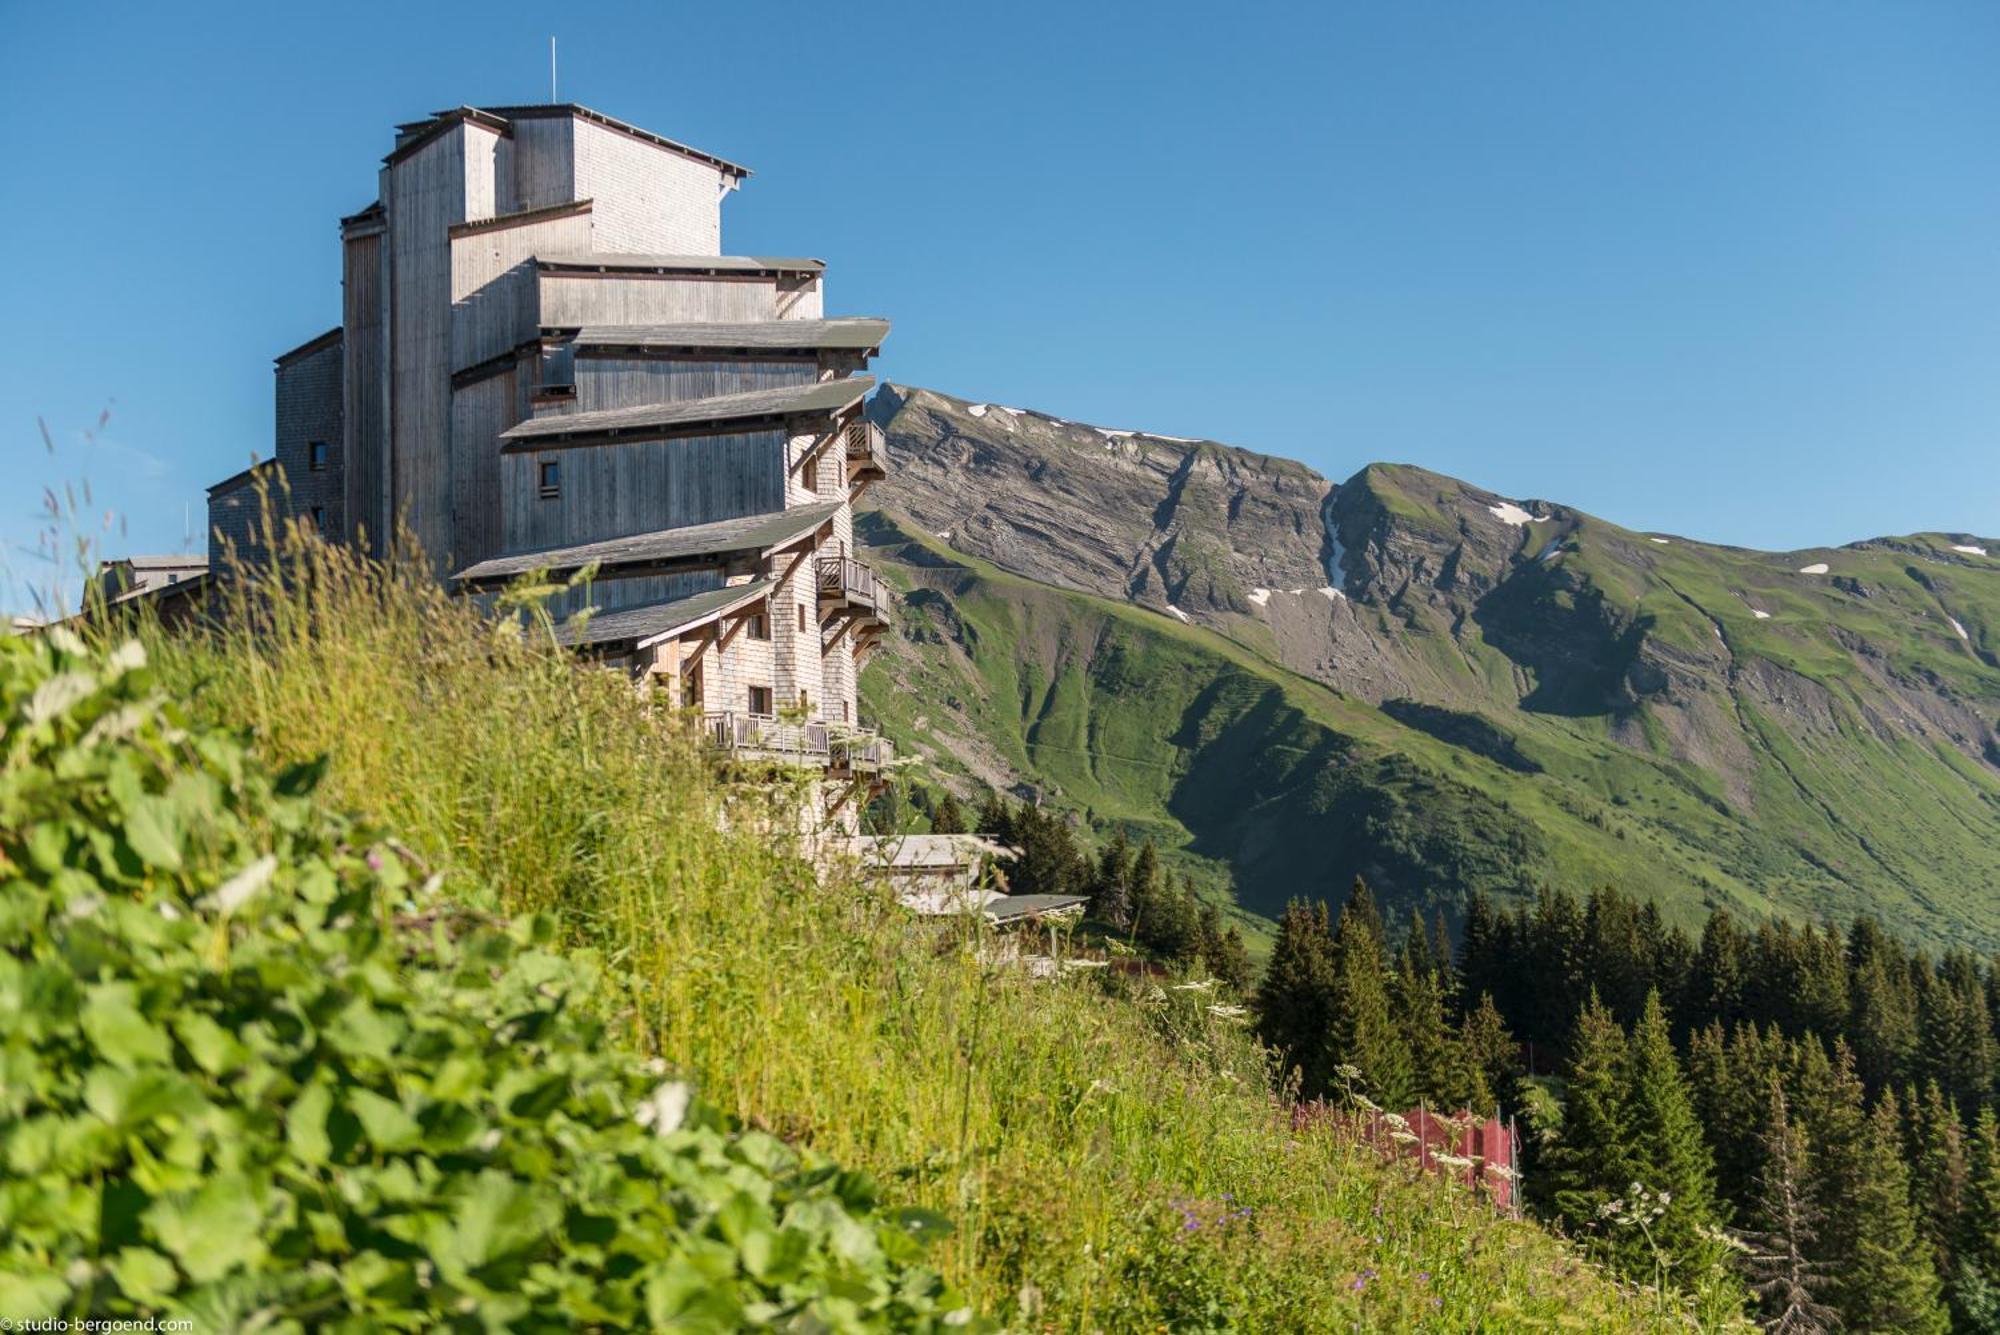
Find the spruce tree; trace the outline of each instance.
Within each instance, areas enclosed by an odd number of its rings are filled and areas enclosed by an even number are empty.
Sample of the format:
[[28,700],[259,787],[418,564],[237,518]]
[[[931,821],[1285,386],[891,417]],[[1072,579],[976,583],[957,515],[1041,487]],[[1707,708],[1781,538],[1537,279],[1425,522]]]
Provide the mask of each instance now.
[[1362,1091],[1385,1108],[1401,1111],[1415,1099],[1413,1072],[1408,1047],[1392,1012],[1379,915],[1366,885],[1357,878],[1353,894],[1340,916],[1334,939],[1334,977],[1330,1050],[1332,1062],[1360,1069]]
[[1957,1266],[1952,1274],[1953,1303],[1966,1329],[2000,1329],[2000,1116],[1990,1104],[1981,1108],[1974,1123],[1968,1150],[1967,1180],[1956,1245]]
[[1639,1163],[1633,1174],[1666,1204],[1652,1231],[1652,1242],[1666,1255],[1673,1278],[1689,1288],[1710,1288],[1725,1270],[1726,1246],[1717,1240],[1725,1211],[1716,1198],[1713,1159],[1696,1117],[1688,1084],[1672,1044],[1669,1025],[1657,991],[1648,991],[1629,1044],[1629,1108],[1627,1125]]
[[1499,1111],[1501,1103],[1512,1103],[1514,1077],[1518,1061],[1518,1046],[1506,1026],[1489,993],[1485,994],[1461,1024],[1458,1039],[1461,1062],[1466,1073],[1462,1104],[1482,1117]]
[[1453,1032],[1448,1026],[1433,953],[1421,915],[1413,909],[1411,925],[1400,954],[1392,990],[1395,1017],[1409,1061],[1412,1093],[1433,1108],[1454,1107],[1465,1094],[1466,1075]]
[[1123,829],[1117,831],[1100,854],[1091,882],[1089,915],[1114,931],[1128,932],[1132,924],[1132,853]]
[[1742,1018],[1745,983],[1745,942],[1733,917],[1725,909],[1715,909],[1706,921],[1696,955],[1693,979],[1690,986],[1691,1023],[1699,1027],[1719,1020],[1727,1030]]
[[960,834],[966,832],[965,815],[954,795],[947,791],[932,810],[930,825],[932,834]]
[[1142,943],[1151,929],[1151,920],[1160,910],[1159,902],[1162,891],[1162,880],[1156,851],[1150,839],[1142,843],[1133,861],[1130,877],[1130,894],[1132,906],[1130,933]]
[[1258,1035],[1275,1053],[1281,1078],[1297,1079],[1302,1098],[1325,1097],[1331,1066],[1328,1054],[1334,990],[1333,938],[1325,903],[1293,900],[1281,915],[1273,949],[1253,1003]]
[[1869,1125],[1860,1081],[1855,1072],[1851,1051],[1837,1039],[1832,1054],[1812,1035],[1793,1044],[1791,1110],[1814,1151],[1815,1204],[1820,1213],[1820,1248],[1836,1280],[1830,1293],[1820,1295],[1845,1314],[1849,1309],[1849,1286],[1858,1247],[1860,1202],[1875,1167],[1869,1144]]
[[1968,1186],[1969,1168],[1963,1126],[1957,1109],[1934,1080],[1907,1104],[1909,1158],[1912,1202],[1918,1229],[1928,1247],[1936,1274],[1948,1277],[1956,1272],[1958,1247]]
[[[1604,1234],[1604,1206],[1624,1197],[1639,1165],[1632,1141],[1626,1034],[1593,991],[1574,1024],[1566,1070],[1566,1088],[1560,1132],[1545,1154],[1547,1184],[1558,1216],[1578,1235]],[[1615,1255],[1624,1241],[1614,1236],[1608,1246]]]
[[1252,981],[1252,966],[1242,934],[1236,925],[1231,924],[1217,938],[1206,960],[1207,967],[1213,975],[1224,982],[1238,997],[1249,994]]
[[975,822],[976,832],[991,836],[1003,842],[1010,841],[1013,833],[1011,814],[1005,801],[997,792],[989,791],[981,804]]
[[1811,1185],[1808,1146],[1791,1118],[1781,1083],[1772,1075],[1767,1084],[1768,1102],[1762,1139],[1764,1160],[1756,1179],[1754,1227],[1743,1235],[1750,1249],[1745,1262],[1764,1317],[1763,1329],[1776,1335],[1822,1335],[1836,1327],[1838,1315],[1817,1297],[1829,1284],[1828,1268],[1817,1252],[1819,1212]]
[[1843,1279],[1838,1306],[1848,1327],[1871,1332],[1908,1332],[1912,1335],[1942,1335],[1950,1328],[1939,1281],[1919,1234],[1911,1205],[1909,1173],[1901,1155],[1901,1115],[1893,1090],[1885,1090],[1867,1122],[1866,1143],[1870,1167],[1855,1201],[1855,1249]]

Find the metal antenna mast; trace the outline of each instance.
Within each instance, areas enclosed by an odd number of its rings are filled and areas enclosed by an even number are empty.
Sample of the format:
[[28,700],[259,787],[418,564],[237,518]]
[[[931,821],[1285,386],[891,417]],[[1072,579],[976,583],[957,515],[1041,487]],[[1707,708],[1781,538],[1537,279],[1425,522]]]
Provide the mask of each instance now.
[[552,105],[558,101],[557,92],[557,71],[556,38],[552,34],[549,40],[550,58],[551,101]]

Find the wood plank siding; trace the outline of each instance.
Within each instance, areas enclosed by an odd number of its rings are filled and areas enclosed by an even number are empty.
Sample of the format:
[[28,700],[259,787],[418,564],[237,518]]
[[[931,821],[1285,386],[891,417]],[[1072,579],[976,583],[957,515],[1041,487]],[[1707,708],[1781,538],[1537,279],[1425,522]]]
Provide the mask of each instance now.
[[[376,178],[376,202],[342,220],[341,326],[277,359],[273,460],[211,488],[212,549],[252,547],[260,483],[292,514],[318,514],[324,535],[385,557],[407,537],[442,578],[461,571],[460,590],[492,609],[496,590],[544,557],[598,570],[591,584],[556,595],[549,608],[562,621],[586,606],[617,619],[572,634],[577,649],[680,691],[698,676],[703,707],[740,716],[805,706],[820,762],[839,774],[827,728],[856,722],[855,667],[886,615],[872,575],[854,562],[848,430],[873,383],[861,376],[889,329],[879,318],[824,319],[824,262],[810,258],[724,254],[722,202],[750,173],[729,161],[579,106],[453,107],[402,127]],[[550,550],[609,542],[584,554]]]

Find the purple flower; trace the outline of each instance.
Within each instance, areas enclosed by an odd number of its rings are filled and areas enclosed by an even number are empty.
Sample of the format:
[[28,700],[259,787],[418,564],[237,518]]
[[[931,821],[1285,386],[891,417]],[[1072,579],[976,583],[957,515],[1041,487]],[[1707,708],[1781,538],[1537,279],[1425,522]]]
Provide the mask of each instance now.
[[1426,1271],[1418,1272],[1417,1278],[1420,1282],[1429,1283],[1432,1277],[1430,1272]]
[[1350,1287],[1357,1292],[1364,1290],[1367,1282],[1365,1278],[1357,1277],[1353,1281]]

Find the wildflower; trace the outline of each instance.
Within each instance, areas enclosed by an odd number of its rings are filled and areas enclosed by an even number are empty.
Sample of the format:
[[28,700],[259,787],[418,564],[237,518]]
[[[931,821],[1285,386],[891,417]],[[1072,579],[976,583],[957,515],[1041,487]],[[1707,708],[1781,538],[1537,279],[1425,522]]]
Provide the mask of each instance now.
[[266,887],[273,877],[278,865],[276,856],[266,854],[226,881],[216,890],[213,901],[216,908],[223,913],[233,913]]
[[1409,1124],[1406,1118],[1394,1112],[1384,1113],[1383,1120],[1392,1127],[1408,1131]]
[[1420,1283],[1429,1283],[1432,1277],[1430,1272],[1426,1271],[1419,1271],[1416,1277]]
[[639,1125],[651,1127],[658,1136],[669,1136],[679,1129],[685,1117],[691,1099],[692,1089],[686,1082],[668,1081],[658,1086],[636,1111],[635,1118]]
[[1225,1019],[1237,1019],[1248,1015],[1248,1009],[1239,1005],[1212,1004],[1206,1008],[1210,1014]]
[[1389,1133],[1391,1139],[1404,1144],[1416,1143],[1419,1139],[1415,1134],[1406,1130],[1393,1130]]
[[1175,985],[1173,991],[1205,991],[1213,988],[1217,984],[1214,978],[1190,981]]
[[1455,1170],[1462,1170],[1473,1166],[1475,1159],[1466,1157],[1442,1153],[1437,1153],[1432,1156],[1433,1161],[1445,1167]]
[[1517,1180],[1518,1174],[1508,1166],[1495,1162],[1488,1162],[1485,1166],[1486,1171],[1495,1175],[1505,1181]]

